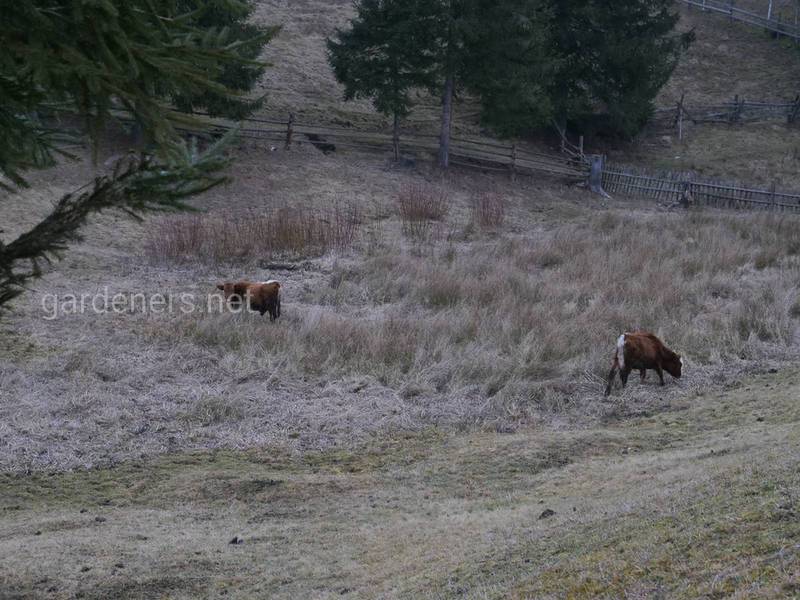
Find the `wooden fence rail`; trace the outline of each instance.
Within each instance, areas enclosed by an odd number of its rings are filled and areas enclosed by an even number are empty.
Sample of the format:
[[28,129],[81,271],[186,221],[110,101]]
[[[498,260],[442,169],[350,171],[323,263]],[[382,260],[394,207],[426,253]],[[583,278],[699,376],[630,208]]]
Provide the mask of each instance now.
[[691,174],[666,172],[655,175],[642,170],[621,167],[607,166],[603,171],[602,177],[603,189],[607,192],[650,199],[675,205],[691,205],[724,208],[753,209],[800,213],[800,195],[776,191],[775,187],[766,190],[724,182],[710,181],[695,178]]
[[[317,125],[297,123],[291,115],[287,121],[259,118],[246,118],[238,124],[199,113],[195,113],[203,120],[197,127],[182,124],[177,129],[188,134],[222,134],[236,127],[241,138],[256,140],[277,144],[283,142],[286,148],[302,143],[311,144],[326,153],[340,147],[377,151],[394,152],[396,147],[400,152],[424,159],[432,159],[438,151],[438,136],[431,134],[402,134],[396,140],[392,134],[383,132],[359,130],[328,125]],[[513,174],[546,174],[574,180],[585,180],[589,171],[585,161],[575,156],[560,156],[519,147],[515,144],[464,137],[453,137],[451,141],[450,156],[459,166],[509,172]],[[118,110],[115,115],[122,120],[130,120],[130,115]]]
[[730,124],[763,122],[781,120],[790,123],[796,122],[800,113],[800,94],[792,100],[771,102],[759,101],[749,101],[736,95],[731,102],[693,105],[688,104],[684,95],[675,107],[661,108],[656,110],[650,122],[650,127],[661,128],[673,128],[678,127],[685,122],[692,122],[693,124],[716,123]]
[[[582,140],[577,147],[564,138],[562,157],[499,142],[455,136],[451,142],[451,157],[454,165],[508,173],[546,174],[575,181],[586,181],[591,191],[641,197],[674,204],[693,204],[724,208],[745,208],[800,212],[800,195],[776,191],[774,186],[768,190],[716,181],[705,181],[690,174],[668,172],[655,174],[642,170],[604,165],[600,156],[588,156],[583,153]],[[240,137],[272,143],[311,144],[324,152],[339,146],[390,153],[394,151],[395,137],[387,133],[297,123],[291,115],[286,121],[263,119],[246,119],[237,126]],[[400,135],[399,146],[401,151],[425,158],[434,158],[438,149],[437,135]],[[194,135],[223,133],[238,125],[220,119],[207,118],[199,127],[181,125],[181,130]],[[130,120],[130,114],[120,112],[116,115],[122,120]],[[590,165],[599,166],[590,180]]]
[[[790,20],[786,20],[779,14],[773,15],[772,11],[768,9],[766,14],[761,14],[739,8],[734,0],[678,0],[690,7],[697,7],[704,11],[724,15],[732,20],[755,26],[772,32],[780,36],[785,36],[795,40],[800,40],[800,27],[798,10],[796,8]],[[770,1],[770,9],[772,4]]]

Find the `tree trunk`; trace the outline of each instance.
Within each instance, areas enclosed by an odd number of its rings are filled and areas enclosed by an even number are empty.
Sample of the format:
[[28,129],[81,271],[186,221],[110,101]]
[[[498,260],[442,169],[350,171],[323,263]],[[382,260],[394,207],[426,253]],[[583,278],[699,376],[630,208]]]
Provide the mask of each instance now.
[[393,143],[394,157],[395,161],[399,161],[400,156],[399,147],[399,117],[397,112],[394,113],[393,132]]
[[448,169],[449,163],[450,135],[452,116],[452,109],[454,89],[454,76],[451,72],[446,78],[442,102],[443,108],[441,126],[439,154],[439,166],[444,169]]

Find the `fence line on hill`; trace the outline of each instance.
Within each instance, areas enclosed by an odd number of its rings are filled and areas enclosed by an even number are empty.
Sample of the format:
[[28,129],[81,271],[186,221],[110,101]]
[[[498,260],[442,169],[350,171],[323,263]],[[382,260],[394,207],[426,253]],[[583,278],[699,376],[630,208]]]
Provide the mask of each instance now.
[[796,3],[792,21],[785,21],[780,13],[773,14],[773,2],[769,1],[769,6],[765,15],[736,7],[736,0],[679,0],[690,8],[695,7],[699,8],[705,12],[710,12],[725,15],[731,20],[759,27],[772,32],[779,36],[786,36],[796,41],[800,40],[800,11]]
[[[586,181],[589,188],[617,194],[645,198],[676,205],[692,205],[722,208],[755,209],[800,213],[800,194],[778,192],[775,185],[766,190],[732,183],[699,178],[691,173],[664,172],[656,174],[650,172],[600,163],[599,176],[600,187],[594,186],[589,167],[597,159],[584,153],[583,138],[575,146],[562,134],[561,150],[564,158],[555,158],[551,155],[519,148],[516,144],[508,144],[492,141],[454,137],[451,141],[451,158],[454,165],[511,173],[544,173]],[[287,144],[297,142],[297,135],[305,136],[309,142],[324,150],[324,145],[334,143],[338,146],[364,148],[367,143],[372,149],[388,151],[399,146],[400,151],[420,153],[434,156],[438,149],[438,136],[432,134],[402,135],[398,141],[389,133],[359,131],[328,126],[299,125],[291,117],[287,122],[273,121],[271,129],[241,128],[245,134],[268,135]],[[749,103],[754,106],[773,106],[769,103]]]
[[753,123],[782,120],[789,124],[797,123],[800,113],[800,95],[789,101],[768,102],[764,101],[748,101],[738,95],[734,96],[733,101],[708,104],[688,105],[684,94],[674,107],[659,108],[655,112],[648,125],[652,128],[678,129],[680,139],[683,137],[683,123],[702,124],[715,123],[728,124]]
[[[366,131],[327,125],[316,125],[297,123],[291,115],[287,120],[252,118],[243,119],[238,127],[239,137],[281,145],[287,149],[301,143],[307,143],[326,153],[340,147],[389,152],[395,152],[395,156],[412,153],[418,158],[433,158],[438,150],[438,136],[431,134],[402,134],[396,139],[392,134],[378,131]],[[585,161],[575,156],[560,156],[531,150],[516,144],[456,136],[451,139],[450,156],[453,163],[459,166],[517,174],[537,174],[542,173],[577,180],[585,179],[589,171]],[[213,119],[201,114],[205,118],[204,129],[184,125],[178,126],[179,130],[190,134],[213,133],[223,133],[235,127],[234,123],[219,119]]]
[[[726,182],[700,179],[691,173],[661,172],[655,174],[650,171],[606,164],[599,155],[585,155],[582,140],[575,146],[563,136],[561,148],[565,155],[560,157],[519,147],[518,145],[456,136],[451,141],[451,162],[458,166],[501,172],[511,175],[543,173],[586,183],[590,190],[650,199],[675,205],[702,205],[721,208],[740,208],[800,212],[800,194],[778,192],[774,185],[768,190]],[[282,143],[285,148],[301,143],[309,143],[325,153],[341,147],[371,150],[389,153],[393,151],[410,152],[433,159],[438,149],[438,136],[431,134],[401,135],[399,139],[388,133],[356,130],[326,125],[299,124],[291,116],[285,121],[258,118],[244,119],[238,129],[240,137],[266,142],[271,146]],[[222,134],[237,126],[222,119],[209,119],[200,127],[180,126],[180,130],[190,134]],[[116,115],[125,120],[131,117],[125,113]]]
[[708,206],[718,208],[749,209],[789,212],[800,214],[800,194],[795,194],[777,191],[775,185],[766,190],[719,180],[705,180],[688,173],[666,171],[655,174],[651,171],[629,167],[606,165],[602,172],[602,187],[607,192],[650,199],[676,206]]

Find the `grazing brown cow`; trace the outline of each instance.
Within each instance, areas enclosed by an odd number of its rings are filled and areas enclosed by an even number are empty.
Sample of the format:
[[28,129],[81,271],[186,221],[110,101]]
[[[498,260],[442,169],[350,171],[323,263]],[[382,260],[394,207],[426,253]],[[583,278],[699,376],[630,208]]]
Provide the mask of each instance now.
[[273,280],[263,282],[256,282],[242,281],[233,283],[229,282],[217,285],[217,289],[222,290],[225,298],[234,306],[240,305],[243,299],[247,299],[251,310],[257,311],[263,316],[265,312],[269,312],[271,322],[275,321],[280,315],[281,304],[280,295],[280,283]]
[[683,362],[681,356],[670,350],[652,333],[640,331],[631,333],[624,333],[618,339],[612,366],[605,392],[606,396],[610,394],[615,374],[618,370],[623,387],[626,385],[630,372],[635,369],[640,371],[641,380],[644,381],[647,369],[655,369],[660,379],[661,385],[664,385],[663,371],[666,371],[675,378],[680,378]]

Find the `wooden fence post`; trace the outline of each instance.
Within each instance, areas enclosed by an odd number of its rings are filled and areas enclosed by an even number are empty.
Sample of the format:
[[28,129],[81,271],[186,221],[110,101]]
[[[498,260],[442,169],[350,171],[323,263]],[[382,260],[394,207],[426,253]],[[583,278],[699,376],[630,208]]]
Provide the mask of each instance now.
[[288,122],[287,124],[287,128],[285,144],[285,149],[289,151],[292,141],[293,134],[294,114],[290,113]]
[[685,96],[685,93],[683,93],[679,102],[678,103],[676,111],[675,125],[677,126],[678,132],[679,140],[682,140],[683,128],[683,108]]
[[798,22],[800,15],[800,4],[795,0],[794,5],[794,25],[793,40],[796,46],[798,42]]
[[734,99],[734,106],[732,111],[729,116],[729,124],[731,124],[739,121],[740,117],[741,105],[739,98],[738,93]]
[[795,122],[800,112],[800,94],[795,97],[793,106],[790,109],[788,117],[788,123],[791,124]]
[[603,190],[602,184],[602,180],[604,161],[604,155],[592,155],[589,157],[590,163],[590,168],[588,184],[591,192],[599,194],[607,198],[611,197]]
[[517,148],[516,143],[513,143],[511,150],[511,173],[512,181],[516,181],[516,174],[517,152]]
[[580,157],[583,161],[584,159],[584,136],[580,134],[579,139],[579,151]]

